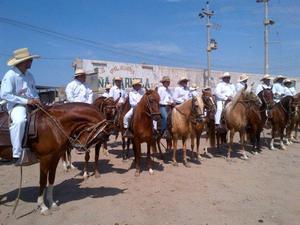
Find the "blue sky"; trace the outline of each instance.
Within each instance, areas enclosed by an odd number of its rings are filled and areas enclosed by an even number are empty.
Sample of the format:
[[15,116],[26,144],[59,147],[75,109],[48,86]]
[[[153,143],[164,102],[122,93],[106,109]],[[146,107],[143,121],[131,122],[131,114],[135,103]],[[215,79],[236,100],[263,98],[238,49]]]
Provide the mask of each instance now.
[[[156,64],[172,66],[206,68],[206,35],[205,20],[199,18],[198,14],[205,5],[205,0],[67,0],[33,0],[29,1],[13,0],[0,0],[0,80],[9,68],[5,65],[14,48],[29,47],[32,53],[42,55],[41,59],[35,61],[31,70],[38,84],[62,86],[72,79],[73,71],[71,65],[74,57],[127,62]],[[239,71],[253,73],[263,73],[263,4],[259,4],[254,0],[211,0],[211,7],[215,12],[211,22],[221,25],[212,30],[212,36],[218,43],[218,49],[212,53],[212,69],[217,70]],[[300,76],[300,1],[294,0],[270,0],[270,18],[275,20],[276,24],[270,28],[270,73]],[[97,44],[86,44],[68,39],[62,39],[55,36],[33,31],[26,28],[9,24],[2,18],[6,18],[78,38],[93,41]]]

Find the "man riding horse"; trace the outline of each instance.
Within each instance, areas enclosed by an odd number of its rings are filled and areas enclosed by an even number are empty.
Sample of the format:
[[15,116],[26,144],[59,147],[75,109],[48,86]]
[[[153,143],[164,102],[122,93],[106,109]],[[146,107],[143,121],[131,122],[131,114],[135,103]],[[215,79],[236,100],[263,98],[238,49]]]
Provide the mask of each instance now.
[[273,84],[272,90],[274,95],[274,100],[277,104],[281,99],[283,96],[284,98],[284,94],[285,88],[283,84],[283,80],[287,77],[280,75],[279,75],[274,79]]
[[[1,98],[7,101],[7,109],[10,116],[11,121],[10,128],[10,137],[13,148],[13,161],[16,166],[25,165],[25,163],[31,163],[23,161],[24,156],[25,152],[22,145],[22,141],[24,136],[27,119],[28,106],[33,106],[41,103],[35,86],[35,82],[32,74],[28,71],[31,67],[33,59],[40,57],[37,55],[31,55],[28,48],[22,48],[14,51],[12,57],[8,60],[7,65],[12,67],[5,75],[2,81],[1,88]],[[29,154],[30,154],[30,151],[25,151]]]
[[272,89],[271,82],[272,79],[270,75],[269,74],[265,74],[261,79],[261,81],[260,79],[261,83],[257,85],[255,93],[256,93],[257,96],[262,90],[267,89]]
[[236,85],[236,92],[238,92],[244,89],[247,89],[247,82],[249,78],[246,74],[243,74],[239,77],[238,82]]

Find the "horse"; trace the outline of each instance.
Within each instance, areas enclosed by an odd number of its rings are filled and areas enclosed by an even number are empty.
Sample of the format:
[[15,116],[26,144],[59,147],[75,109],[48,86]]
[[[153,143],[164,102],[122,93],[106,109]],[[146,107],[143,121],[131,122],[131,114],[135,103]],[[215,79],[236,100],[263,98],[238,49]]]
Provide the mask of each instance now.
[[195,96],[190,99],[174,107],[168,116],[168,129],[171,135],[171,139],[167,139],[168,144],[168,148],[173,145],[173,152],[172,161],[174,166],[179,166],[176,160],[177,142],[180,138],[182,140],[183,148],[183,164],[187,167],[191,167],[187,161],[186,154],[186,141],[191,135],[195,137],[195,132],[194,127],[198,122],[202,122],[204,118],[204,106],[202,98],[199,96],[195,97]]
[[[294,101],[295,107],[295,112],[291,118],[286,129],[286,132],[287,144],[289,144],[296,140],[297,139],[299,123],[300,123],[300,93],[297,93],[294,97],[295,103]],[[292,136],[292,131],[294,131],[294,136]]]
[[215,147],[215,120],[214,118],[216,110],[216,106],[214,98],[211,91],[209,90],[203,90],[202,92],[202,96],[201,96],[204,106],[204,111],[205,117],[202,121],[198,121],[194,124],[192,124],[192,127],[194,131],[191,135],[191,146],[192,154],[194,153],[194,149],[195,143],[194,139],[196,139],[196,148],[197,150],[196,157],[198,160],[201,159],[201,155],[199,153],[200,138],[202,133],[205,128],[207,133],[206,136],[206,140],[203,150],[204,148],[204,155],[205,153],[208,157],[209,156],[207,148],[208,144],[207,145],[208,140],[210,141],[210,145],[211,147]]
[[274,151],[274,139],[277,134],[280,138],[280,145],[281,149],[285,150],[286,148],[283,143],[284,133],[285,127],[286,129],[289,124],[291,119],[294,115],[295,113],[296,104],[295,100],[293,96],[284,96],[279,102],[275,104],[271,111],[271,115],[272,133],[271,131],[272,137],[270,143],[270,149]]
[[[79,145],[86,150],[96,143],[102,142],[107,139],[112,128],[112,124],[105,119],[94,106],[83,103],[67,103],[65,104],[41,107],[36,112],[36,121],[40,121],[36,124],[37,138],[28,140],[28,146],[37,156],[40,162],[40,183],[37,203],[41,213],[44,214],[48,214],[50,208],[54,208],[58,206],[53,199],[53,187],[55,180],[56,169],[60,158],[65,153],[66,149],[70,149],[72,145]],[[11,159],[12,155],[11,146],[0,149],[0,155],[2,158]],[[49,208],[45,205],[44,198],[45,193]],[[47,178],[48,180],[48,186],[47,190],[45,189],[47,185]]]
[[228,146],[227,159],[231,159],[231,154],[234,134],[239,131],[240,136],[240,140],[242,147],[242,159],[248,159],[245,149],[244,145],[247,126],[250,126],[253,131],[252,131],[255,135],[260,135],[261,129],[256,125],[261,122],[260,112],[259,109],[258,98],[249,88],[242,90],[236,94],[232,101],[227,104],[224,110],[224,117],[226,126],[229,131],[229,136],[230,138]]
[[272,91],[272,89],[268,88],[262,88],[264,89],[257,94],[261,102],[260,110],[261,112],[261,117],[265,127],[266,125],[267,127],[268,118],[268,114],[274,105],[275,103],[274,99],[274,95]]
[[132,129],[134,137],[132,139],[134,153],[135,159],[135,167],[136,169],[135,176],[139,176],[140,172],[141,150],[141,143],[146,142],[147,144],[147,165],[150,174],[153,174],[151,156],[151,146],[156,150],[156,139],[160,131],[161,117],[159,106],[160,97],[159,96],[157,90],[147,90],[146,88],[146,92],[141,99],[137,105],[134,112],[132,119]]

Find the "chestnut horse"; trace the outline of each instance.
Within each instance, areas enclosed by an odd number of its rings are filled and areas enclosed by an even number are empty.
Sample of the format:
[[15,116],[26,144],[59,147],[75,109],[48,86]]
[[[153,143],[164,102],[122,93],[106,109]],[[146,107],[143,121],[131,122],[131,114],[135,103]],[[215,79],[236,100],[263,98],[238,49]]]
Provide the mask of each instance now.
[[180,138],[182,140],[183,148],[183,162],[186,167],[191,167],[187,161],[186,154],[186,141],[191,135],[195,137],[195,132],[194,127],[197,123],[201,123],[204,118],[204,106],[202,98],[199,96],[197,97],[193,97],[179,105],[175,106],[169,114],[168,117],[168,129],[171,135],[171,139],[167,140],[169,148],[173,144],[173,152],[172,161],[174,166],[178,166],[177,159],[176,161],[177,142]]
[[192,156],[194,152],[194,147],[195,143],[194,139],[196,139],[196,148],[197,150],[196,157],[198,160],[202,158],[199,152],[200,138],[202,133],[206,128],[206,139],[204,147],[204,155],[205,153],[208,157],[209,156],[207,148],[208,148],[208,140],[210,141],[210,145],[211,147],[215,147],[215,120],[214,118],[216,110],[216,106],[214,98],[211,91],[209,90],[203,90],[202,93],[202,99],[204,106],[204,112],[205,116],[203,120],[202,121],[198,121],[194,124],[195,123],[192,123],[192,127],[194,131],[191,135],[191,144]]
[[[81,145],[86,150],[93,145],[97,143],[102,142],[107,139],[112,127],[99,112],[95,107],[84,103],[66,103],[68,104],[54,105],[43,108],[41,107],[36,113],[36,120],[39,121],[36,125],[37,133],[37,139],[29,139],[29,146],[39,159],[40,163],[40,179],[39,196],[37,202],[42,214],[47,214],[48,208],[44,202],[44,194],[45,194],[50,208],[58,207],[53,199],[53,187],[55,179],[56,170],[60,157],[65,153],[66,149],[70,149],[73,144]],[[7,147],[6,149],[0,149],[0,155],[1,157],[10,159],[12,156],[11,147]],[[48,180],[48,186],[47,190],[45,189],[47,185],[47,178]]]
[[146,90],[146,93],[145,93],[136,107],[132,119],[132,130],[134,136],[132,140],[135,159],[135,164],[136,170],[135,175],[139,176],[140,172],[141,150],[141,143],[146,142],[147,144],[147,166],[151,175],[153,172],[152,168],[151,153],[151,147],[156,148],[155,143],[156,145],[156,140],[160,131],[161,116],[159,106],[160,97],[159,96],[157,90]]
[[279,102],[275,104],[271,111],[271,120],[270,118],[272,125],[272,137],[270,143],[270,149],[273,150],[274,148],[274,139],[277,134],[280,138],[280,146],[282,149],[286,149],[283,142],[284,135],[284,131],[287,127],[288,123],[289,124],[295,113],[296,104],[295,100],[293,96],[287,96],[283,98]]

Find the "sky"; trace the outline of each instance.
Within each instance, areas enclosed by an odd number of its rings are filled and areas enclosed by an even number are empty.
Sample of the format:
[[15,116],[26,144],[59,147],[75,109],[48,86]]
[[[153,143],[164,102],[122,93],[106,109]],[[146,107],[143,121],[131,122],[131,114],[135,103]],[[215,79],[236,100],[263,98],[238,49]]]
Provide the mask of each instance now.
[[[28,47],[31,53],[41,55],[40,59],[34,60],[31,70],[38,85],[65,86],[73,77],[72,61],[77,57],[86,59],[105,60],[122,62],[155,64],[178,67],[205,68],[207,64],[206,53],[206,21],[198,16],[201,9],[206,7],[206,0],[58,0],[33,0],[29,1],[15,0],[0,0],[0,81],[9,68],[6,64],[13,50],[24,47]],[[263,49],[263,23],[264,11],[263,4],[252,0],[210,0],[210,8],[215,11],[212,18],[213,28],[210,35],[218,42],[218,49],[211,53],[213,70],[220,70],[253,73],[263,73],[264,54]],[[269,66],[270,73],[275,75],[280,74],[291,76],[300,76],[300,0],[269,0],[269,16],[276,24],[270,27]]]

